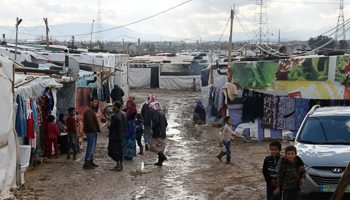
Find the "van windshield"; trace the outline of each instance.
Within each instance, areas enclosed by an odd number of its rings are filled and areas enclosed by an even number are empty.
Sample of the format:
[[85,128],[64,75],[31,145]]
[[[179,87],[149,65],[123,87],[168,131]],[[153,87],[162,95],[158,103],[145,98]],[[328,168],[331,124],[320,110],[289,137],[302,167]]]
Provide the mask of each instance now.
[[306,121],[297,139],[298,142],[312,144],[350,144],[350,117],[309,117]]

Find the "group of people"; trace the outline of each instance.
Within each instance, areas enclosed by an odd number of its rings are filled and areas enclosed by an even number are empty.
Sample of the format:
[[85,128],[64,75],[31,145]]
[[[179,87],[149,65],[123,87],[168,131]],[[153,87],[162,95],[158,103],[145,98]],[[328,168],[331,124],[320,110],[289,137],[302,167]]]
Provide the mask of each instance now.
[[[141,140],[143,135],[145,146],[145,150],[149,150],[158,154],[158,161],[154,164],[162,167],[162,163],[168,158],[164,154],[166,143],[165,144],[167,121],[165,115],[159,103],[155,101],[155,97],[151,93],[148,97],[148,101],[142,106],[141,113],[137,112],[136,104],[134,103],[133,99],[128,99],[126,102],[126,106],[123,110],[123,103],[118,100],[113,102],[113,112],[110,124],[108,127],[109,131],[108,135],[109,139],[108,146],[108,154],[116,163],[114,170],[119,171],[123,171],[123,160],[132,160],[136,155],[136,143],[139,147],[140,151],[138,154],[144,154],[144,147]],[[97,136],[100,131],[100,129],[94,109],[98,105],[98,100],[93,97],[89,100],[89,105],[84,112],[84,128],[87,138],[87,147],[84,165],[83,166],[84,169],[92,169],[99,166],[94,161],[93,155],[96,148]]]
[[[285,156],[281,155],[282,144],[278,141],[272,141],[269,146],[271,155],[267,156],[264,161],[263,166],[263,173],[266,183],[267,200],[281,200],[283,195],[283,200],[300,200],[300,187],[304,182],[305,176],[306,176],[304,164],[301,158],[297,154],[297,149],[293,146],[287,146],[285,149]],[[232,136],[231,117],[226,115],[224,118],[224,126],[221,130],[220,135],[220,140],[219,145],[225,147],[225,151],[221,151],[216,157],[221,161],[222,157],[226,155],[226,163],[231,165],[231,144],[234,140]]]
[[48,116],[48,127],[47,127],[49,142],[48,147],[49,145],[49,150],[48,157],[51,158],[52,156],[52,144],[54,145],[55,153],[55,157],[58,158],[58,136],[63,133],[67,133],[68,137],[67,142],[68,143],[67,148],[67,159],[71,159],[70,153],[70,149],[74,150],[73,151],[73,160],[77,159],[77,140],[78,142],[77,133],[78,124],[75,117],[76,113],[76,108],[72,107],[68,109],[69,116],[67,119],[67,116],[63,113],[60,114],[59,117],[57,124],[55,122],[55,116],[51,115]]

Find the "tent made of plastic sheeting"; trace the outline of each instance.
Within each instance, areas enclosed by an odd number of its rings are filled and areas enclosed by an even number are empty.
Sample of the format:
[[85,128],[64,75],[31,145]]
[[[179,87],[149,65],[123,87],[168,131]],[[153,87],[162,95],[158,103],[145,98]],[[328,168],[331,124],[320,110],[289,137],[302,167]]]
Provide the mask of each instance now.
[[12,93],[13,77],[14,72],[13,69],[13,62],[6,58],[0,56],[0,62],[2,66],[0,68],[0,83],[1,87],[0,94],[0,109],[2,113],[0,116],[0,199],[8,198],[7,197],[10,188],[16,184],[16,173],[17,151],[19,152],[16,135],[14,131],[14,116],[13,91]]
[[[30,54],[30,52],[28,51],[23,51],[17,50],[17,54],[16,59],[18,61],[25,61],[25,60],[29,62],[33,61],[32,60]],[[15,49],[11,48],[0,47],[0,53],[4,54],[5,55],[14,60],[15,56]]]
[[[73,58],[80,64],[87,64],[91,65],[100,66],[115,67],[116,60],[114,54],[100,53],[86,53],[82,54],[69,54],[69,58]],[[57,53],[37,52],[30,52],[30,55],[34,57],[37,60],[48,60],[58,62],[62,62],[62,64],[65,60],[65,53]]]
[[42,96],[44,93],[46,88],[49,87],[55,88],[59,88],[63,87],[63,85],[59,83],[53,78],[49,77],[24,75],[16,74],[15,77],[16,81],[15,88],[15,96],[18,94],[22,94],[22,96],[29,96],[34,98],[38,98]]
[[[209,93],[208,86],[210,85],[209,80],[210,82],[210,68],[208,68],[201,71],[201,90],[203,98],[203,103],[206,103],[203,105],[207,105],[207,102]],[[222,88],[228,80],[228,77],[225,75],[220,75],[217,71],[213,69],[212,73],[214,81],[213,82],[214,86],[217,87]],[[228,71],[226,70],[228,69],[222,69],[219,71],[224,72]]]
[[148,68],[129,68],[129,84],[130,88],[159,88],[159,68],[157,67],[150,67]]
[[161,89],[178,90],[188,90],[192,88],[193,83],[193,79],[195,79],[196,83],[196,87],[199,88],[200,84],[200,80],[201,76],[200,75],[197,75],[193,76],[160,76],[159,79],[159,85]]

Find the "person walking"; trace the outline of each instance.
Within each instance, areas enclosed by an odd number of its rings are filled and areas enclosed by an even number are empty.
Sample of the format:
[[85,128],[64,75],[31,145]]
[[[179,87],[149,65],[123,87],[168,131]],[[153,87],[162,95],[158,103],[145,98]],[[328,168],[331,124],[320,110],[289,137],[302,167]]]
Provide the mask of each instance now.
[[87,106],[85,110],[83,115],[84,127],[84,131],[87,137],[87,146],[85,158],[85,162],[83,166],[83,169],[93,169],[94,167],[98,167],[98,165],[93,162],[93,155],[96,148],[98,132],[100,132],[100,128],[95,111],[94,111],[98,104],[98,99],[95,97],[91,97],[89,100],[89,106]]
[[123,141],[123,150],[124,158],[127,160],[132,160],[134,156],[135,158],[136,156],[136,125],[135,120],[137,113],[136,106],[133,100],[132,99],[128,99],[126,103],[127,106],[126,107],[123,111],[126,113],[127,117],[127,129],[126,137]]
[[143,119],[141,114],[139,113],[138,112],[136,119],[137,117],[136,123],[135,121],[136,127],[136,135],[137,145],[139,146],[140,150],[141,151],[137,154],[139,154],[143,155],[143,147],[142,142],[141,142],[144,131],[143,124]]
[[227,151],[221,151],[217,157],[220,161],[222,161],[221,159],[225,154],[226,156],[226,164],[231,164],[231,142],[233,142],[232,131],[231,122],[232,124],[231,117],[229,116],[225,116],[224,119],[224,126],[221,131],[220,138],[220,146],[225,146],[226,150]]
[[73,107],[72,107],[68,109],[69,115],[69,116],[66,121],[67,125],[68,138],[67,155],[67,159],[71,159],[70,152],[71,147],[73,151],[73,158],[74,160],[77,159],[77,125],[75,117],[76,113],[76,109]]
[[162,166],[162,163],[168,158],[164,155],[164,151],[166,146],[166,141],[165,143],[166,137],[166,128],[168,124],[165,115],[163,111],[161,111],[161,107],[159,103],[157,102],[153,102],[148,106],[150,106],[152,113],[152,127],[151,127],[153,132],[150,143],[150,151],[154,152],[158,154],[158,162],[153,165]]
[[125,113],[122,111],[120,109],[122,105],[120,101],[116,101],[113,103],[113,107],[115,111],[111,118],[111,123],[109,127],[108,126],[109,132],[109,136],[108,134],[109,139],[108,148],[108,154],[115,162],[116,160],[116,165],[113,169],[117,171],[122,171],[123,169],[123,164],[122,166],[123,158],[123,147],[122,143],[126,136],[127,117]]
[[145,150],[149,150],[149,147],[151,135],[151,128],[152,112],[151,112],[149,104],[155,101],[155,99],[154,95],[150,94],[148,96],[148,101],[142,105],[141,114],[143,118],[144,122],[144,136]]
[[123,106],[123,100],[124,92],[122,88],[121,88],[117,85],[115,85],[111,92],[111,96],[113,103],[116,101],[120,101]]

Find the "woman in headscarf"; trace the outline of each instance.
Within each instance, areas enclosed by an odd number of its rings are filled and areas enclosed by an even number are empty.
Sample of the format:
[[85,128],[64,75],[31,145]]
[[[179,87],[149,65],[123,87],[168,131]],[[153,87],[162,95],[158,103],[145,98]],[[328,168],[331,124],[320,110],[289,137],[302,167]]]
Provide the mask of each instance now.
[[197,123],[198,120],[202,120],[204,123],[206,116],[205,109],[201,101],[199,100],[196,101],[196,106],[194,112],[193,119],[194,123]]
[[152,113],[150,109],[149,104],[155,101],[155,96],[151,94],[149,94],[148,97],[148,101],[145,103],[143,105],[141,109],[141,114],[144,120],[144,136],[145,150],[149,150],[149,147],[151,135],[151,125]]
[[132,99],[128,99],[126,103],[126,107],[123,111],[126,113],[127,117],[127,128],[126,139],[124,139],[122,143],[123,147],[123,151],[124,159],[131,160],[134,158],[132,157],[136,157],[136,127],[135,120],[137,113],[136,106],[133,100]]
[[154,152],[158,154],[158,162],[154,164],[162,167],[162,163],[168,158],[164,155],[164,151],[166,146],[165,138],[166,140],[166,128],[168,124],[164,113],[161,108],[160,104],[157,102],[153,102],[151,103],[150,104],[150,108],[152,112],[152,130],[153,132],[152,137],[150,143],[150,151]]

